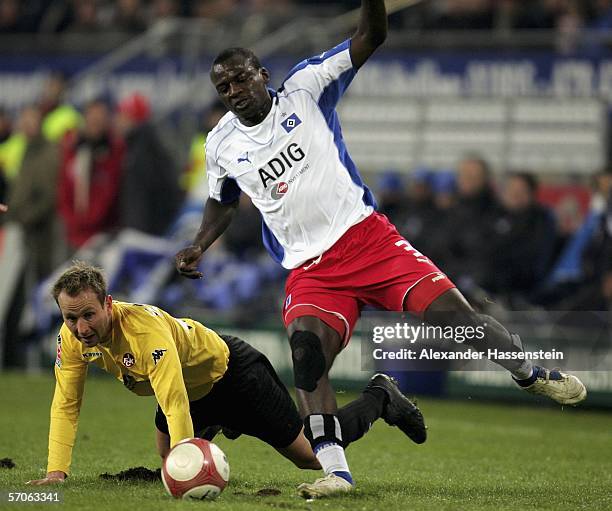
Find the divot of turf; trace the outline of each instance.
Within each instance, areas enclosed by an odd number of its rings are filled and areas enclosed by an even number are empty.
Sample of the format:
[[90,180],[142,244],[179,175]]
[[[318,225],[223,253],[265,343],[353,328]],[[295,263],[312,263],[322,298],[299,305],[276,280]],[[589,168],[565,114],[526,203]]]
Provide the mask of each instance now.
[[262,488],[256,492],[256,496],[261,496],[259,497],[268,496],[277,496],[281,494],[282,493],[280,489],[274,488]]
[[134,482],[138,481],[151,482],[161,481],[161,469],[152,470],[141,466],[138,467],[130,468],[115,474],[103,473],[98,476],[102,479],[113,481],[129,481]]
[[0,459],[0,468],[11,469],[12,469],[16,466],[12,459],[7,457],[8,458],[4,458]]

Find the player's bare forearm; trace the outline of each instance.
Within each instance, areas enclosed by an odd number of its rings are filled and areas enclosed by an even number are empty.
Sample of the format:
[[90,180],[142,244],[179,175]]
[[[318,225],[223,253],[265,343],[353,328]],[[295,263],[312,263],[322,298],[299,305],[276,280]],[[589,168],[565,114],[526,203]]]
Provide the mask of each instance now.
[[223,204],[215,200],[209,199],[206,204],[202,223],[193,244],[199,246],[204,253],[209,246],[223,234],[230,224],[238,207],[238,201],[228,204]]
[[350,51],[353,64],[357,68],[361,67],[379,46],[385,41],[387,34],[387,15],[384,0],[362,0],[360,19],[358,27],[351,40],[351,46]]
[[238,206],[238,201],[228,204],[223,204],[210,198],[206,203],[203,219],[199,230],[192,244],[177,253],[175,257],[175,262],[177,270],[184,276],[190,278],[202,278],[202,273],[197,270],[197,266],[203,254],[209,247],[212,243],[220,237],[230,224]]

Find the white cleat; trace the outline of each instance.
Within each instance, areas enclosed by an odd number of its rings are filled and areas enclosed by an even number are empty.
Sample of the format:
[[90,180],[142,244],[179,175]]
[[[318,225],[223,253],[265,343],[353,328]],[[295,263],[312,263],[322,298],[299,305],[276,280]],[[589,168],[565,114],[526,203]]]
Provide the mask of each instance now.
[[354,487],[353,485],[343,478],[332,473],[324,477],[317,479],[312,483],[303,483],[299,485],[297,489],[300,496],[306,499],[312,499],[321,498],[338,495],[352,491]]
[[587,391],[583,383],[575,376],[568,374],[562,372],[558,369],[549,370],[539,366],[533,366],[533,374],[530,378],[523,380],[514,379],[518,386],[528,392],[533,394],[546,396],[561,404],[565,404],[574,405],[586,399]]

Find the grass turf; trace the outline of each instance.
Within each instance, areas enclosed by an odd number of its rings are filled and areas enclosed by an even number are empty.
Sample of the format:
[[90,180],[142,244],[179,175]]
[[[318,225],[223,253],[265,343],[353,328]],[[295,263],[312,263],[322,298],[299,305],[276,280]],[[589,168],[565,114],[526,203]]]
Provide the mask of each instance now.
[[[218,436],[217,442],[229,457],[232,482],[216,502],[177,502],[167,496],[161,483],[101,481],[99,474],[142,465],[154,468],[159,465],[154,446],[153,416],[155,404],[153,398],[138,398],[107,377],[90,377],[87,382],[70,480],[58,487],[28,487],[23,484],[26,480],[43,477],[46,458],[49,407],[53,390],[53,377],[1,373],[0,458],[11,457],[17,466],[12,469],[0,469],[0,491],[60,490],[64,500],[55,509],[106,510],[131,509],[164,510],[205,508],[219,510],[386,510],[437,510],[612,509],[612,458],[611,415],[565,407],[530,407],[462,401],[420,400],[429,428],[429,440],[422,446],[415,446],[397,430],[379,421],[367,435],[348,449],[348,458],[358,486],[351,495],[309,503],[296,496],[294,489],[299,483],[319,477],[317,472],[298,470],[262,442],[246,437],[233,441]],[[256,496],[260,489],[279,489],[279,496]],[[20,504],[29,508],[49,509],[50,504]],[[2,501],[1,509],[15,509],[19,506]],[[351,396],[339,395],[341,403]]]

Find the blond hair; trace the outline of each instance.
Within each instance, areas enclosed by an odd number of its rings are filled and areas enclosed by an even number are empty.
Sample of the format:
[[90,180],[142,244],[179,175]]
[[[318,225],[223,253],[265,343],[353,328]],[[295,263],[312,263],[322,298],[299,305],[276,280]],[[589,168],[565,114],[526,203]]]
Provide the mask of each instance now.
[[89,290],[93,291],[103,305],[107,295],[107,288],[105,278],[101,269],[82,261],[74,260],[72,266],[62,273],[53,286],[52,295],[57,303],[59,294],[64,291],[69,295],[73,297],[84,291]]

